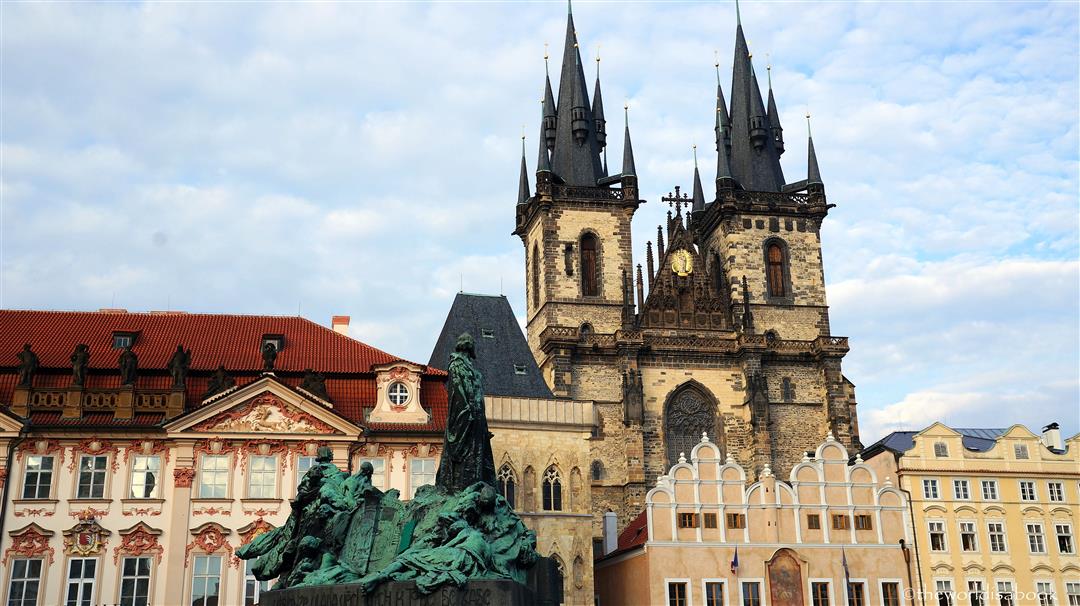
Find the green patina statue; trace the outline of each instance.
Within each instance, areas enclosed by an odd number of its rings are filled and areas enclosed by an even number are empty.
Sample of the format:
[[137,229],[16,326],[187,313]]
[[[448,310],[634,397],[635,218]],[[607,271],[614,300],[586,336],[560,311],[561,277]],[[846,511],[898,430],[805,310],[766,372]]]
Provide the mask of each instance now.
[[386,581],[414,581],[419,592],[427,594],[447,583],[459,587],[471,579],[510,579],[524,584],[528,570],[538,559],[535,534],[528,530],[503,497],[494,490],[494,467],[483,401],[482,378],[474,366],[475,344],[467,333],[460,336],[448,368],[449,413],[443,452],[435,486],[420,486],[412,500],[401,501],[397,490],[381,491],[371,484],[371,463],[363,463],[358,473],[350,475],[333,465],[330,448],[319,448],[317,461],[302,479],[286,524],[261,535],[236,551],[241,559],[255,559],[251,571],[260,580],[278,579],[275,589],[359,582],[367,594]]

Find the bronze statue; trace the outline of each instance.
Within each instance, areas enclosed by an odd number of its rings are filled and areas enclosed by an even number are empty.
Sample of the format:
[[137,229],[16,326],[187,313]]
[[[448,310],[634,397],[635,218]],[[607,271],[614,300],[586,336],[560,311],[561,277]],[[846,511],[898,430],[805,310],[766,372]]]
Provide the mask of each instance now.
[[167,364],[167,366],[173,381],[173,389],[184,388],[186,385],[186,378],[189,370],[191,359],[191,349],[185,350],[183,346],[178,344],[177,348]]
[[31,387],[33,375],[35,374],[39,366],[39,360],[37,356],[31,349],[31,346],[28,342],[17,356],[19,361],[18,372],[18,386],[23,387]]
[[122,385],[133,385],[136,381],[138,361],[137,356],[132,350],[130,344],[120,353],[118,362],[119,366]]
[[205,400],[217,394],[228,390],[235,386],[235,381],[232,377],[228,375],[224,365],[220,365],[211,376],[207,391],[203,393],[200,399]]
[[474,365],[475,355],[475,342],[469,333],[463,333],[457,340],[455,352],[451,354],[448,366],[448,391],[449,407],[443,452],[436,478],[436,485],[449,492],[458,492],[479,481],[495,486],[495,472],[488,428],[484,407],[484,399],[481,375]]
[[278,354],[277,348],[273,342],[267,341],[262,346],[261,350],[264,366],[264,370],[268,371],[272,371]]
[[305,369],[305,373],[299,385],[300,388],[326,401],[330,401],[326,388],[324,375],[315,372],[311,369]]
[[81,387],[85,384],[86,373],[90,357],[89,347],[85,344],[78,344],[70,358],[72,365],[72,385]]

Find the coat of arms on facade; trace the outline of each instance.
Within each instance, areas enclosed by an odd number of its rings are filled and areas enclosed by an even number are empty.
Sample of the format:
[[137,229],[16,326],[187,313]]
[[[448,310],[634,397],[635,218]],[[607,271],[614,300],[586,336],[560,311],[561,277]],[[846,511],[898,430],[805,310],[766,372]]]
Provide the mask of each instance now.
[[87,518],[82,520],[70,529],[63,531],[64,539],[64,550],[66,554],[77,556],[90,556],[99,554],[104,550],[108,535],[112,533],[100,526],[94,518]]

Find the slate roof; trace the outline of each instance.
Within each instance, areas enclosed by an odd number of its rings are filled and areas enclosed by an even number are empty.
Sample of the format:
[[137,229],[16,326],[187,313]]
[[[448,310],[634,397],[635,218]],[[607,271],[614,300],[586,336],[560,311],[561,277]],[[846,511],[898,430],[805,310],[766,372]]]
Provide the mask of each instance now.
[[[997,438],[1006,432],[1008,428],[950,428],[962,435],[962,445],[969,450],[977,452],[985,452],[993,447]],[[914,447],[913,437],[921,431],[898,431],[891,433],[863,450],[861,455],[865,460],[881,451],[886,450],[899,454],[907,451]]]
[[[506,297],[500,296],[458,293],[452,305],[428,363],[430,368],[445,368],[459,336],[468,331],[476,342],[478,368],[483,375],[485,395],[491,395],[549,399],[554,397],[544,380],[528,346],[526,339]],[[515,367],[523,368],[524,374],[519,374]]]
[[[186,386],[188,403],[200,403],[213,371],[222,363],[240,387],[258,379],[262,374],[261,341],[263,334],[283,335],[286,343],[276,359],[274,372],[277,380],[295,389],[308,368],[324,374],[327,391],[338,414],[363,427],[382,432],[441,432],[445,427],[447,404],[443,371],[425,367],[421,384],[421,399],[432,420],[426,425],[365,424],[366,413],[375,406],[377,389],[373,367],[404,360],[302,317],[222,314],[155,313],[131,313],[121,310],[90,312],[0,310],[0,407],[10,404],[17,379],[17,354],[27,342],[40,359],[40,368],[34,377],[34,388],[62,388],[71,384],[70,356],[76,344],[86,343],[91,353],[86,389],[108,389],[121,387],[117,361],[120,350],[112,348],[113,332],[138,332],[133,350],[138,356],[137,390],[168,390],[172,383],[165,366],[179,343],[192,351],[191,369]],[[51,412],[33,412],[29,421],[36,426],[156,426],[164,421],[161,415],[137,414],[130,420],[114,420],[111,412],[88,412],[80,419],[63,419]]]

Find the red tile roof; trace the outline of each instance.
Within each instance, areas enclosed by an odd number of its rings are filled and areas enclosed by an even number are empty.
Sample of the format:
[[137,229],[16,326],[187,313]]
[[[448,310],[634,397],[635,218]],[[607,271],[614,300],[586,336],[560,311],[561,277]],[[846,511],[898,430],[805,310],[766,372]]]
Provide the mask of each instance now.
[[648,534],[647,511],[642,511],[637,517],[633,519],[619,535],[616,548],[613,552],[605,555],[604,558],[617,554],[642,546],[649,540]]
[[[60,388],[70,386],[70,356],[76,344],[84,343],[90,346],[91,360],[86,385],[88,389],[120,388],[118,362],[119,350],[112,348],[113,332],[139,332],[133,350],[138,355],[139,369],[136,390],[168,390],[173,383],[165,368],[178,343],[192,350],[191,372],[185,388],[188,403],[199,403],[208,386],[210,373],[222,363],[240,386],[258,379],[262,371],[261,340],[264,334],[282,334],[286,342],[274,365],[277,380],[297,388],[306,368],[325,374],[325,385],[337,413],[355,423],[379,432],[440,432],[446,427],[447,395],[444,387],[445,371],[424,367],[421,388],[421,402],[431,414],[431,421],[426,425],[365,424],[366,413],[375,406],[377,387],[372,367],[404,360],[303,318],[217,314],[23,311],[0,310],[0,404],[10,404],[17,379],[15,356],[27,342],[39,357],[41,368],[34,378],[34,388]],[[152,425],[163,420],[136,414],[136,419],[120,421],[112,419],[112,413],[86,413],[81,420],[60,420],[60,413],[44,412],[31,414],[33,424],[62,425]]]

